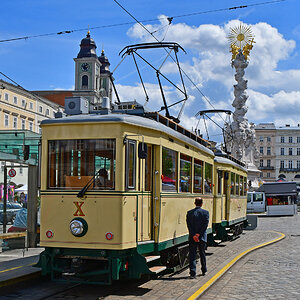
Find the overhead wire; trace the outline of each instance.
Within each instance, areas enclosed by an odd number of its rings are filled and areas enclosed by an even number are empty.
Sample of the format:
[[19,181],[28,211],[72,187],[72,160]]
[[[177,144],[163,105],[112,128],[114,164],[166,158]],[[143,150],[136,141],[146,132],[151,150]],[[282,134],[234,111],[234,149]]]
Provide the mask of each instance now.
[[13,83],[19,88],[31,95],[36,99],[44,103],[46,102],[40,97],[36,94],[30,91],[29,91],[23,87],[15,81],[8,76],[2,72],[0,70],[0,73],[2,76],[6,78]]
[[[153,33],[152,33],[139,21],[127,10],[116,0],[112,0],[119,6],[131,17],[139,24],[158,42],[160,42],[154,35]],[[180,66],[178,66],[182,72],[188,79],[192,84],[200,93],[209,104],[215,109],[216,109],[212,103],[210,101],[198,87],[193,81],[187,74]],[[221,115],[219,113],[220,118],[225,122],[225,121]],[[175,63],[175,59],[174,59],[171,54],[170,56]],[[167,49],[164,50],[168,53]],[[282,0],[284,1],[286,0]]]
[[27,40],[33,38],[44,37],[56,35],[61,35],[70,34],[76,32],[106,28],[110,28],[115,27],[135,24],[136,22],[140,23],[141,22],[154,22],[158,20],[168,20],[169,22],[175,18],[191,17],[193,16],[218,12],[230,10],[244,9],[245,8],[263,5],[272,4],[280,2],[287,1],[288,0],[274,0],[270,1],[260,2],[252,4],[247,4],[238,6],[223,8],[211,10],[197,12],[186,14],[178,15],[170,17],[161,17],[153,19],[146,19],[141,21],[131,22],[127,22],[111,24],[96,26],[85,28],[67,30],[63,30],[58,32],[54,32],[34,35],[31,35],[20,37],[5,39],[0,40],[0,43],[15,41],[22,40]]

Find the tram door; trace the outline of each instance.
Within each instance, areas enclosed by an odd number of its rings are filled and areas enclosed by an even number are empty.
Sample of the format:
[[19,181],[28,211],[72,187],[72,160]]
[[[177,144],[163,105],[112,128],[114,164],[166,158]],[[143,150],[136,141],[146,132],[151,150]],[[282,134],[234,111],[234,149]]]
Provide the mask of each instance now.
[[139,218],[138,233],[138,241],[147,241],[152,239],[152,194],[151,190],[152,184],[152,146],[148,144],[145,150],[146,152],[146,158],[139,158],[139,188],[140,194],[139,192],[138,213]]

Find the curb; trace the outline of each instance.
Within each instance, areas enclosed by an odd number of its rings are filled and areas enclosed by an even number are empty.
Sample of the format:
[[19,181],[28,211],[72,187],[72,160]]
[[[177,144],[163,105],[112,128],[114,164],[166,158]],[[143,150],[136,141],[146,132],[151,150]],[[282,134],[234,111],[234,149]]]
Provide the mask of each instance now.
[[279,237],[268,242],[266,242],[248,249],[244,251],[238,255],[227,264],[216,274],[212,277],[195,292],[194,294],[187,298],[187,300],[194,300],[199,298],[205,292],[219,279],[238,261],[242,258],[244,257],[251,252],[255,250],[269,245],[278,242],[286,237],[283,233],[279,232],[271,231],[280,235]]

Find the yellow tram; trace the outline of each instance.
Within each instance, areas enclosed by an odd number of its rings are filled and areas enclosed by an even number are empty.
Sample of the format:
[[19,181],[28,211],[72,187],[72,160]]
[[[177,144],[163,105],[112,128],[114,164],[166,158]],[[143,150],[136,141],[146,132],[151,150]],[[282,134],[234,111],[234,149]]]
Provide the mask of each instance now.
[[139,278],[143,274],[156,274],[165,270],[184,266],[186,262],[188,234],[186,223],[186,212],[194,207],[194,198],[201,196],[204,200],[203,208],[209,211],[210,219],[207,233],[211,243],[229,238],[229,234],[239,234],[246,219],[246,192],[247,172],[243,165],[211,150],[208,142],[169,119],[157,113],[147,113],[136,103],[124,103],[109,109],[102,109],[89,114],[75,114],[42,122],[41,211],[40,245],[45,248],[38,263],[44,275],[50,274],[53,279],[92,283],[109,284],[114,280],[125,278]]

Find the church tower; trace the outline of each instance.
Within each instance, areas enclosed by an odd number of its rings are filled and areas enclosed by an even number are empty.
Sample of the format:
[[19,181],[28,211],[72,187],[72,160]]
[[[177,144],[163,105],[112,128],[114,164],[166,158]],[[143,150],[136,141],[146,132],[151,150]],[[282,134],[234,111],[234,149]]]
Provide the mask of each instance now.
[[[109,68],[110,64],[107,58],[104,54],[104,50],[98,58],[96,51],[97,46],[94,40],[90,36],[89,30],[86,37],[81,40],[80,46],[80,50],[76,58],[74,58],[75,64],[75,89],[74,96],[80,96],[84,97],[88,100],[91,105],[97,105],[102,103],[102,97],[109,97],[110,101],[112,96],[112,86],[110,78],[112,78]],[[93,109],[90,105],[91,111]]]
[[100,102],[100,72],[101,64],[97,56],[96,51],[97,46],[93,39],[90,36],[90,32],[88,32],[86,37],[81,40],[80,46],[80,50],[76,58],[74,58],[75,64],[75,92],[76,96],[82,96],[89,100],[89,103],[95,104]]

